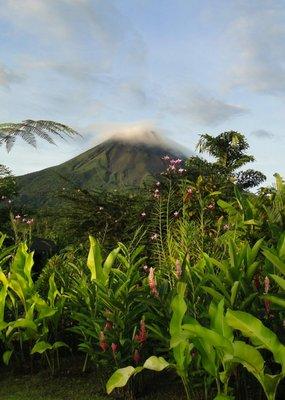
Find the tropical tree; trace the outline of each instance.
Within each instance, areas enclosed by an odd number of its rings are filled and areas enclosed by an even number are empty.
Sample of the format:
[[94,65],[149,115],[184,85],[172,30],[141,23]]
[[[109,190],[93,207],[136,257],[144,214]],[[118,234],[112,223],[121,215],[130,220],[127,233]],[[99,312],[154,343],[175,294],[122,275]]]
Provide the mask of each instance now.
[[188,166],[190,170],[199,172],[202,175],[215,175],[215,178],[221,181],[230,181],[236,183],[241,189],[247,189],[258,185],[263,182],[266,178],[261,172],[250,169],[243,171],[239,170],[246,164],[255,160],[253,156],[246,153],[249,145],[244,135],[235,131],[228,131],[222,133],[215,137],[208,134],[202,134],[198,143],[197,148],[200,153],[207,153],[215,159],[214,162],[202,160],[198,157],[192,157],[188,162]]
[[41,138],[47,141],[52,144],[56,144],[55,143],[52,136],[57,137],[63,138],[66,136],[74,136],[78,134],[75,130],[68,126],[57,122],[46,120],[26,120],[19,123],[4,123],[0,124],[0,146],[4,144],[9,152],[18,137],[20,137],[32,146],[36,147],[36,137]]

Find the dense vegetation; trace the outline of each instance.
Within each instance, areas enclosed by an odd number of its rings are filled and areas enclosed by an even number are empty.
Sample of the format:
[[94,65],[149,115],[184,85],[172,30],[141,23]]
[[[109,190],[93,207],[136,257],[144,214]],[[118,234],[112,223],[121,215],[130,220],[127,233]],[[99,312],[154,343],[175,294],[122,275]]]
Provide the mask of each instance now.
[[[3,194],[1,210],[4,230],[1,237],[0,272],[0,349],[3,365],[27,373],[47,368],[55,378],[66,371],[66,364],[80,363],[82,374],[95,373],[97,378],[95,399],[108,393],[123,398],[133,398],[147,393],[152,398],[160,381],[176,393],[178,398],[218,400],[281,399],[284,392],[285,360],[285,184],[279,175],[275,175],[276,183],[273,188],[260,188],[256,194],[248,190],[262,182],[264,177],[260,172],[251,170],[241,172],[240,168],[254,159],[245,153],[248,147],[245,137],[235,132],[226,132],[214,138],[204,134],[199,145],[201,151],[208,151],[214,158],[213,163],[194,156],[185,162],[164,155],[165,173],[153,184],[135,193],[103,193],[77,189],[64,195],[68,205],[57,215],[24,214],[24,210],[15,209],[9,201],[15,190],[8,170],[1,179],[1,191],[11,187],[13,192]],[[39,272],[30,249],[34,237],[39,235],[56,240],[60,249]]]

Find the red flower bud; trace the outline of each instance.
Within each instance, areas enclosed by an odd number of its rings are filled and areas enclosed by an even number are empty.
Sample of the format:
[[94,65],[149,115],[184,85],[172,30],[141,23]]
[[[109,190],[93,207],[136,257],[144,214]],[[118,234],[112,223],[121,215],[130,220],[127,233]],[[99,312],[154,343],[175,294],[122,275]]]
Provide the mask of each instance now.
[[133,359],[136,364],[138,364],[140,362],[141,358],[141,357],[139,352],[136,348],[133,354]]

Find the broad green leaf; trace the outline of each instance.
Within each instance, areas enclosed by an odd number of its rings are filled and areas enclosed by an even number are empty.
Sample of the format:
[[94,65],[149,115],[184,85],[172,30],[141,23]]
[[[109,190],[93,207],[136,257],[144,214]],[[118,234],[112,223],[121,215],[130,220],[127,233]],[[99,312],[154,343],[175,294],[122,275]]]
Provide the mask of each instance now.
[[230,301],[230,297],[225,286],[224,282],[221,281],[221,279],[219,279],[219,277],[214,274],[206,274],[205,277],[206,281],[209,281],[215,285],[216,289],[218,289],[221,294],[229,301]]
[[30,329],[36,331],[37,329],[37,328],[36,324],[32,321],[28,319],[22,318],[19,319],[8,324],[9,326],[8,330],[7,328],[6,336],[8,336],[14,329],[19,328],[23,328]]
[[33,281],[31,273],[33,265],[34,265],[33,255],[33,251],[32,253],[28,253],[27,251],[26,256],[24,268],[24,273],[28,281],[29,288],[33,286]]
[[240,282],[239,281],[235,281],[231,289],[231,293],[230,302],[232,307],[235,303],[236,298],[238,289],[240,284]]
[[118,254],[120,251],[120,247],[118,247],[110,252],[105,261],[103,265],[103,271],[106,278],[108,278],[110,271],[116,259]]
[[234,339],[233,338],[233,332],[232,330],[226,322],[225,320],[224,313],[224,299],[220,301],[218,305],[217,305],[212,301],[209,308],[209,313],[211,321],[211,329],[212,329],[224,337],[230,340]]
[[211,375],[216,378],[218,377],[219,371],[219,364],[217,361],[216,356],[216,352],[214,348],[209,341],[199,338],[195,338],[197,339],[193,339],[193,342],[195,347],[198,351],[201,358],[202,364],[204,369]]
[[224,299],[224,296],[214,289],[210,287],[206,286],[201,286],[202,289],[213,297],[213,299],[214,299],[218,302],[219,302]]
[[3,359],[4,364],[7,365],[9,364],[10,359],[13,352],[13,350],[8,350],[4,352],[2,357]]
[[264,256],[276,267],[278,268],[281,273],[285,275],[285,264],[279,257],[274,254],[269,250],[268,251],[267,249],[263,251]]
[[229,203],[224,201],[224,200],[219,199],[217,202],[217,204],[229,214],[236,214],[237,211],[236,210],[233,206],[233,205]]
[[65,343],[61,341],[56,341],[58,342],[55,342],[52,346],[53,349],[57,349],[63,347],[69,348],[69,346]]
[[184,299],[184,296],[186,288],[186,284],[180,281],[177,285],[177,294],[172,301],[171,305],[172,313],[173,311],[172,317],[170,323],[170,335],[172,336],[180,333],[181,331],[181,326],[187,307],[186,303]]
[[49,286],[48,297],[51,307],[54,307],[54,303],[57,296],[60,296],[60,294],[58,290],[54,279],[55,279],[55,275],[56,274],[52,273],[49,279]]
[[102,266],[102,258],[99,244],[98,243],[94,237],[90,236],[89,235],[90,244],[90,248],[87,261],[87,265],[91,273],[91,280],[98,280],[98,281],[103,283],[104,279],[103,271]]
[[182,327],[183,331],[189,333],[189,338],[200,338],[211,343],[212,346],[223,349],[225,351],[230,354],[233,354],[233,350],[231,342],[223,336],[212,330],[204,327],[200,325],[184,324]]
[[272,352],[274,357],[275,361],[282,365],[282,370],[285,371],[285,346],[281,344],[278,339],[277,335],[268,328],[264,326],[260,320],[248,313],[240,311],[236,311],[228,310],[226,314],[226,319],[228,324],[233,328],[241,331],[244,336],[249,337],[254,345],[260,346]]
[[217,395],[214,399],[215,400],[234,400],[234,397],[222,394]]
[[7,286],[5,285],[3,285],[0,291],[0,322],[3,322],[4,320],[5,309],[6,303],[7,290]]
[[38,341],[34,346],[31,351],[31,354],[37,353],[41,354],[48,350],[52,350],[53,346],[49,343],[44,341]]
[[264,367],[264,362],[263,358],[258,350],[251,346],[241,341],[234,341],[233,344],[234,353],[234,357],[233,361],[236,361],[240,363],[251,373],[253,373],[258,374],[262,372]]
[[11,274],[18,274],[23,278],[26,280],[26,285],[30,287],[34,286],[33,285],[33,281],[31,275],[31,271],[34,263],[33,260],[33,253],[29,253],[28,250],[26,243],[21,243],[18,248],[11,265]]
[[127,366],[129,367],[121,368],[114,372],[107,382],[106,386],[107,394],[109,394],[116,388],[125,386],[132,375],[135,373],[136,369],[131,366]]
[[145,362],[143,366],[144,368],[155,371],[161,371],[168,367],[169,367],[169,363],[162,357],[150,356]]
[[278,241],[278,247],[277,245],[278,250],[278,254],[282,259],[285,258],[285,233],[282,233]]
[[285,310],[285,299],[284,295],[280,295],[276,294],[277,295],[272,295],[268,294],[263,296],[264,299],[268,300],[274,304],[278,305],[284,308]]
[[270,274],[270,276],[280,287],[284,292],[285,290],[285,279],[282,278],[277,275],[273,274]]

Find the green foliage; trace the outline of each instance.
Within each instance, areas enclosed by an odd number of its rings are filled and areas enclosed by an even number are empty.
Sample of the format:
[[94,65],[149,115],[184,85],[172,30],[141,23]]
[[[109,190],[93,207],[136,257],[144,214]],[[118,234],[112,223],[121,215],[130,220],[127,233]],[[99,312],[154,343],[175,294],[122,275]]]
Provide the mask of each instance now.
[[[49,287],[47,298],[41,297],[35,290],[35,286],[32,275],[33,259],[33,253],[29,252],[26,244],[21,242],[12,260],[9,270],[7,271],[0,270],[0,281],[2,285],[0,292],[0,339],[5,349],[3,356],[4,363],[8,364],[12,355],[16,358],[20,356],[23,362],[27,349],[30,354],[39,353],[46,353],[47,350],[52,350],[57,354],[59,348],[66,345],[59,341],[52,342],[56,337],[59,323],[65,300],[65,298],[58,290],[55,284],[53,273],[49,279]],[[47,355],[47,360],[53,374],[55,370],[54,353],[51,360]],[[31,350],[32,342],[34,345]]]
[[4,123],[0,124],[0,145],[5,145],[8,151],[10,151],[14,144],[17,138],[20,137],[24,140],[29,144],[36,147],[36,136],[47,141],[52,144],[55,144],[52,136],[56,136],[62,138],[66,136],[73,136],[78,134],[75,130],[63,124],[56,122],[52,121],[40,120],[36,121],[32,120],[26,120],[19,123]]

